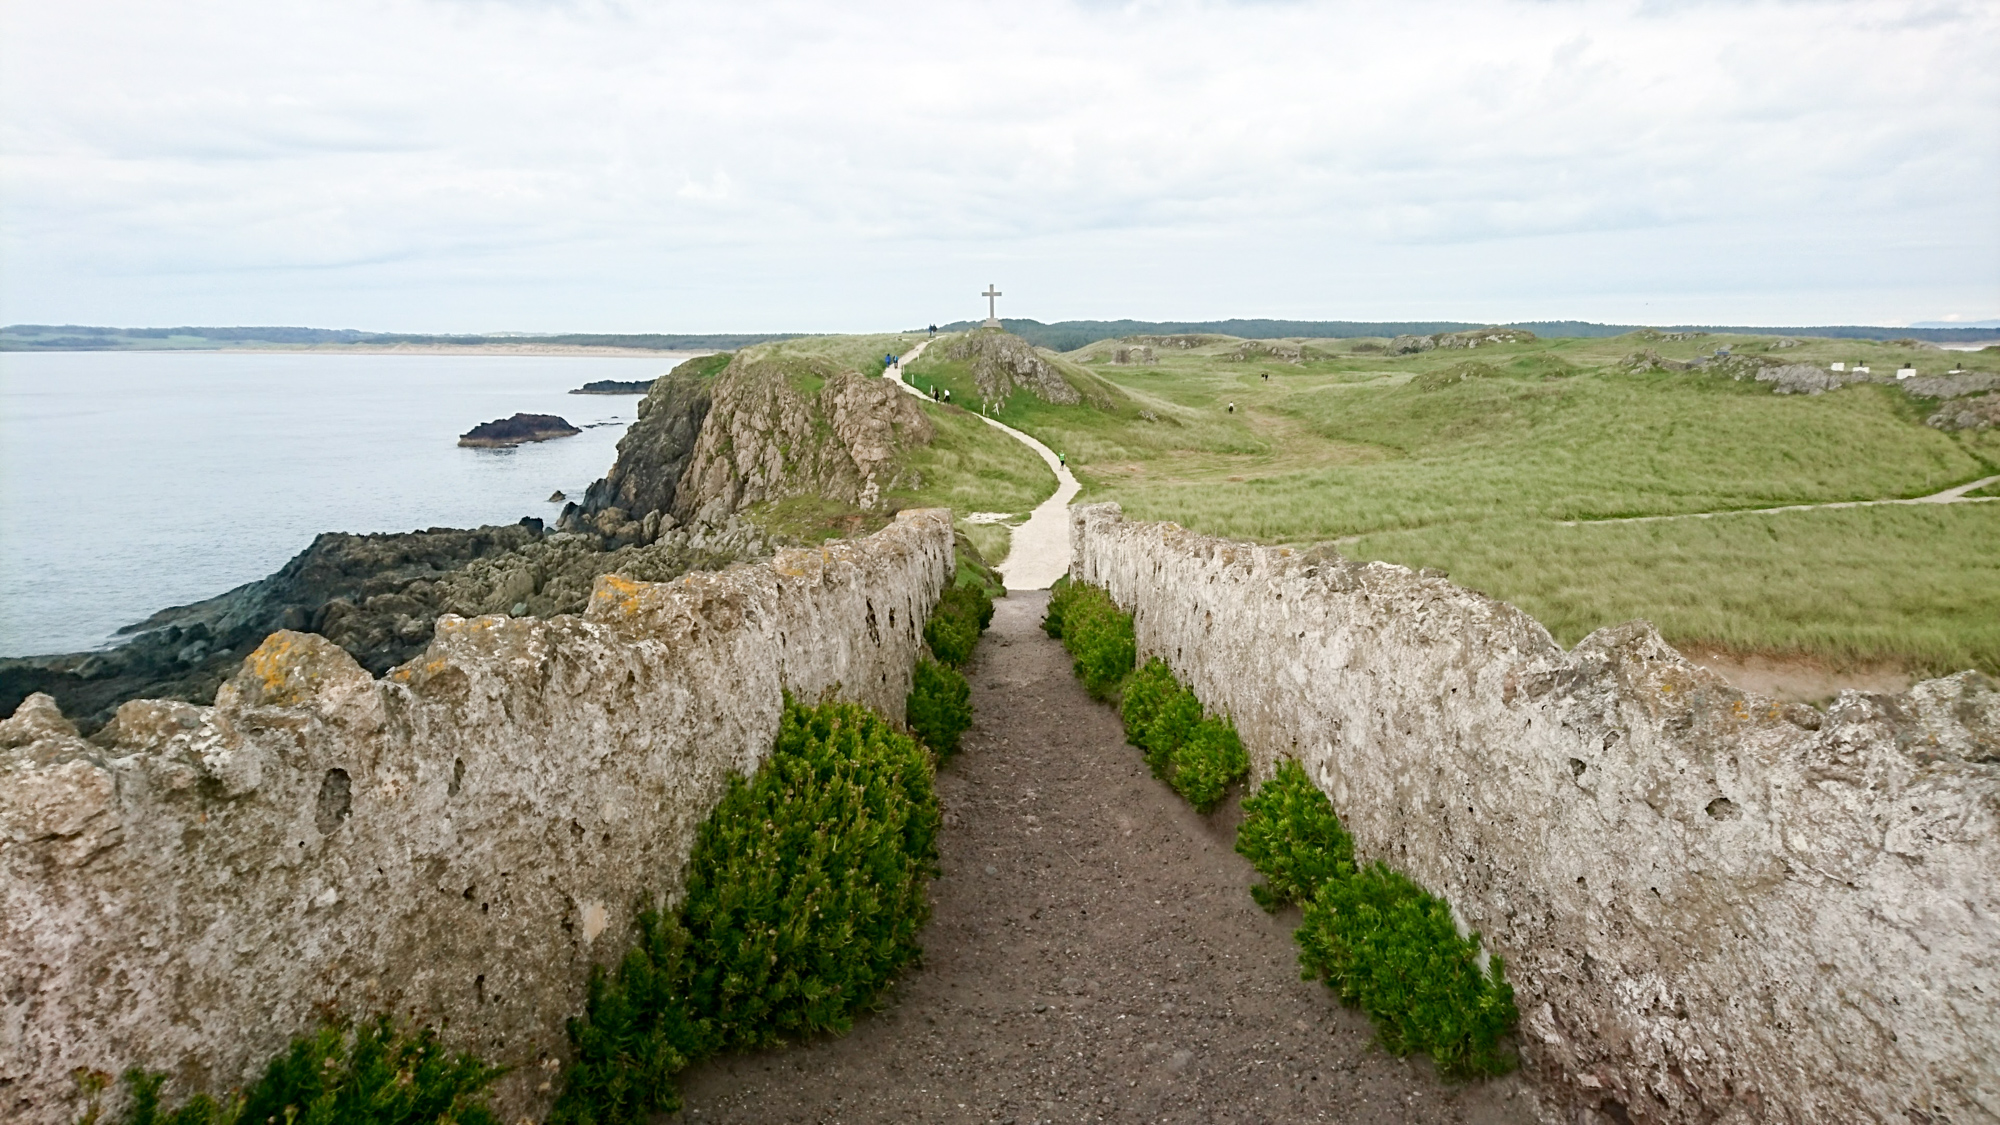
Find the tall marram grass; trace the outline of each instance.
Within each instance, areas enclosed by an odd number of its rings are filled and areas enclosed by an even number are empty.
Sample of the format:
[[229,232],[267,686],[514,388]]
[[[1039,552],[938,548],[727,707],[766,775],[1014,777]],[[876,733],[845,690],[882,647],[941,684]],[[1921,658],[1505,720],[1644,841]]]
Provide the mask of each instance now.
[[1672,643],[1816,657],[1836,666],[1889,658],[1931,675],[1972,668],[2000,676],[2000,503],[1835,509],[1698,519],[1570,526],[1498,520],[1368,536],[1342,548],[1348,554],[1446,570],[1457,581],[1519,606],[1542,622],[1565,645],[1597,628],[1637,617],[1652,621]]

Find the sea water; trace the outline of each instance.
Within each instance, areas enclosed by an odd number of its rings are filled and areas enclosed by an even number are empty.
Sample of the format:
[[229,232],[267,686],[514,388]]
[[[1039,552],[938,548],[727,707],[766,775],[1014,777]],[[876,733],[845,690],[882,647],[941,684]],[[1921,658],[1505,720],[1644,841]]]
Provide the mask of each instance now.
[[[613,464],[616,442],[636,415],[638,396],[572,396],[565,392],[595,379],[642,380],[664,373],[685,356],[609,357],[208,352],[0,353],[0,656],[77,651],[108,643],[114,631],[169,606],[199,601],[273,572],[323,531],[373,532],[510,523],[531,515],[552,523],[562,504],[547,500],[558,489],[575,499]],[[584,429],[576,436],[504,449],[459,449],[456,437],[474,425],[518,412],[558,414]]]

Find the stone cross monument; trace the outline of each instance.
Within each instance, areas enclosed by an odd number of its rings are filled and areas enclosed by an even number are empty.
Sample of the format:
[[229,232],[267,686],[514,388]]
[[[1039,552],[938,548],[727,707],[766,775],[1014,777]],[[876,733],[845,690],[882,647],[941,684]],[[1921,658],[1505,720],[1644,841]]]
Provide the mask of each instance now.
[[981,327],[999,329],[1002,325],[995,312],[995,298],[1002,295],[993,284],[989,283],[988,290],[980,295],[989,299],[989,316]]

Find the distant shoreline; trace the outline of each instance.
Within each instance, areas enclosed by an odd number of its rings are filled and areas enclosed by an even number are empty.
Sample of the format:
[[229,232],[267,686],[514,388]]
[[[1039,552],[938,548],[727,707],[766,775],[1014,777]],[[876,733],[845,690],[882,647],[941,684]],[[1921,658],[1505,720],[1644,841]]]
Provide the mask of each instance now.
[[640,358],[686,358],[713,353],[724,349],[659,349],[582,345],[524,344],[461,345],[433,344],[365,345],[289,345],[281,344],[214,347],[148,347],[60,348],[0,347],[0,352],[16,354],[121,353],[169,354],[263,353],[371,355],[438,355],[603,357],[635,359]]

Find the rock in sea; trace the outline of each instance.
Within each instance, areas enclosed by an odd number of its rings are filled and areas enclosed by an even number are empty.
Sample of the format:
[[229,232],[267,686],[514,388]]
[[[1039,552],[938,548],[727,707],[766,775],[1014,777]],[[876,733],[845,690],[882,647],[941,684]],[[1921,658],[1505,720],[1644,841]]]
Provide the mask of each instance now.
[[511,417],[478,425],[460,437],[458,445],[468,447],[502,447],[575,435],[581,430],[559,416],[539,414],[517,413]]
[[567,498],[564,492],[559,489],[552,493],[546,502],[551,503],[558,503],[566,501]]
[[571,390],[569,394],[622,395],[644,395],[649,391],[655,380],[650,379],[625,381],[608,379],[589,382],[580,388]]

